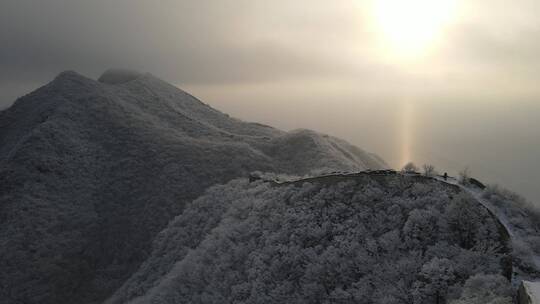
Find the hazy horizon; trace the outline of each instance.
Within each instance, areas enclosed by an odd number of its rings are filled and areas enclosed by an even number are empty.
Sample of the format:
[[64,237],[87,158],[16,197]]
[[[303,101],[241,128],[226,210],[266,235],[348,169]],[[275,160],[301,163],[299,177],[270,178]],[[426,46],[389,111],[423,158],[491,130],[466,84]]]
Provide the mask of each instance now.
[[[149,72],[188,91],[218,109],[245,120],[261,122],[283,129],[309,128],[340,137],[368,151],[376,153],[397,169],[410,159],[418,164],[431,163],[441,170],[452,174],[468,166],[474,175],[490,183],[499,183],[539,203],[540,139],[538,135],[540,111],[538,79],[540,43],[536,38],[540,30],[540,2],[529,0],[514,1],[511,6],[503,0],[453,1],[410,1],[408,7],[391,0],[330,2],[324,1],[163,1],[152,3],[141,1],[113,1],[73,2],[62,0],[32,1],[3,1],[0,8],[0,108],[6,107],[18,97],[48,82],[60,71],[71,69],[95,79],[109,67],[124,67]],[[442,6],[443,10],[433,6],[432,2]]]

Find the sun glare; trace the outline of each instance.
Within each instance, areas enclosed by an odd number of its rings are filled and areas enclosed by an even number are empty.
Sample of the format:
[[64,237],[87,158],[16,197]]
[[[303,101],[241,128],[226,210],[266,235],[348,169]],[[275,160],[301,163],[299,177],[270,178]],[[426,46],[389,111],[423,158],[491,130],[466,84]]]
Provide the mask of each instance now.
[[402,57],[408,57],[421,55],[429,50],[440,36],[447,25],[455,18],[456,12],[457,0],[373,0],[373,15],[375,24],[380,34],[381,41],[385,49],[395,55]]

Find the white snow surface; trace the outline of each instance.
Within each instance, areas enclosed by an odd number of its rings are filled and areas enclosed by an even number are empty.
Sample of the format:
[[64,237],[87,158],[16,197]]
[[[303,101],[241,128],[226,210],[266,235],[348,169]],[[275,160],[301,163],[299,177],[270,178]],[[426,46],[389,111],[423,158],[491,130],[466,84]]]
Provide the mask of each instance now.
[[11,108],[0,112],[0,297],[4,303],[97,303],[112,293],[139,265],[148,255],[152,239],[174,217],[182,213],[185,204],[202,194],[206,188],[257,171],[303,175],[315,170],[355,171],[388,167],[379,158],[340,139],[306,130],[286,132],[262,124],[244,122],[217,111],[185,92],[149,74],[109,71],[98,82],[73,72],[63,72],[47,85],[17,100]]
[[539,281],[533,282],[527,281],[523,281],[523,285],[525,289],[526,294],[528,295],[530,299],[532,304],[540,304],[540,283]]

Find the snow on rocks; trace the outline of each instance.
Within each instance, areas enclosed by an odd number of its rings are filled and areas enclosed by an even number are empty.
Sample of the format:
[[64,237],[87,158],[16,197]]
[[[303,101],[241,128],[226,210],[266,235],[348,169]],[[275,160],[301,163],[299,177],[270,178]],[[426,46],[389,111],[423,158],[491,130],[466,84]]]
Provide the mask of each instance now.
[[520,287],[518,296],[519,300],[518,304],[540,304],[540,281],[533,282],[527,281],[523,281]]

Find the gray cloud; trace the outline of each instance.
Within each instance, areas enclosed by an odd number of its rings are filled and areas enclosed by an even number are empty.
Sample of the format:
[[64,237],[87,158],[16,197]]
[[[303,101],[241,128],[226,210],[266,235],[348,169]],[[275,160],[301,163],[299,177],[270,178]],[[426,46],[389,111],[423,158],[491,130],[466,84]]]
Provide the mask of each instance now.
[[[185,84],[214,84],[264,82],[318,77],[372,82],[374,78],[384,78],[393,83],[403,81],[410,83],[425,83],[423,75],[383,64],[369,50],[372,42],[364,5],[353,5],[353,1],[336,3],[321,1],[281,1],[243,0],[231,1],[115,0],[79,1],[57,0],[4,0],[0,5],[0,85],[4,92],[7,83],[26,83],[45,82],[63,70],[72,69],[95,78],[108,67],[125,67],[151,72],[174,83]],[[536,54],[540,47],[534,28],[511,37],[497,37],[497,28],[486,29],[481,20],[473,19],[454,28],[447,39],[447,47],[441,51],[447,61],[461,67],[449,73],[466,83],[474,83],[474,73],[484,67],[534,73],[538,63]],[[496,1],[482,4],[491,7],[494,13],[504,5]],[[521,0],[529,7],[535,3],[528,0]]]
[[[537,125],[520,125],[525,119],[516,114],[506,128],[516,127],[509,134],[491,129],[499,127],[501,109],[513,108],[538,116],[540,108],[523,102],[536,102],[540,97],[538,82],[540,42],[537,38],[540,31],[540,3],[536,0],[518,0],[509,5],[507,0],[461,1],[469,10],[445,33],[442,46],[415,64],[403,64],[385,60],[374,45],[378,34],[369,23],[369,0],[330,1],[326,0],[91,0],[0,0],[0,109],[11,103],[15,98],[50,80],[61,71],[71,69],[96,79],[108,67],[125,67],[150,72],[170,82],[193,89],[193,93],[222,110],[249,120],[260,120],[283,128],[310,127],[341,136],[369,150],[377,151],[397,167],[400,157],[400,104],[403,100],[424,102],[431,106],[418,106],[418,123],[432,123],[427,127],[416,127],[415,149],[433,157],[435,146],[449,153],[442,158],[455,157],[460,164],[480,163],[491,151],[487,148],[491,142],[501,154],[482,165],[519,177],[521,170],[509,168],[515,154],[512,147],[532,143],[533,149],[521,149],[529,155],[520,155],[523,164],[537,164],[538,146]],[[469,155],[460,154],[464,145],[454,144],[453,140],[462,138],[472,130],[484,130],[467,141]],[[540,197],[536,186],[514,186],[530,196]],[[497,141],[500,133],[515,139],[521,134],[522,141]],[[456,117],[465,117],[469,124],[461,122],[456,126]],[[416,161],[429,161],[429,157],[417,155]],[[524,177],[531,181],[539,180],[532,173]],[[498,174],[484,174],[497,181]],[[480,105],[471,110],[466,104]],[[254,101],[260,102],[256,108],[252,106]],[[431,122],[429,117],[440,117]]]
[[[200,83],[254,81],[318,74],[332,74],[344,69],[347,65],[323,58],[316,52],[317,46],[306,46],[295,49],[288,45],[262,37],[251,31],[253,10],[257,10],[255,1],[236,1],[233,5],[226,1],[129,1],[125,0],[107,1],[76,1],[54,0],[37,1],[21,0],[3,2],[0,12],[1,27],[0,42],[0,83],[18,81],[40,81],[54,73],[67,69],[74,69],[94,76],[109,66],[124,66],[153,72],[174,82]],[[296,25],[302,27],[302,23]]]

